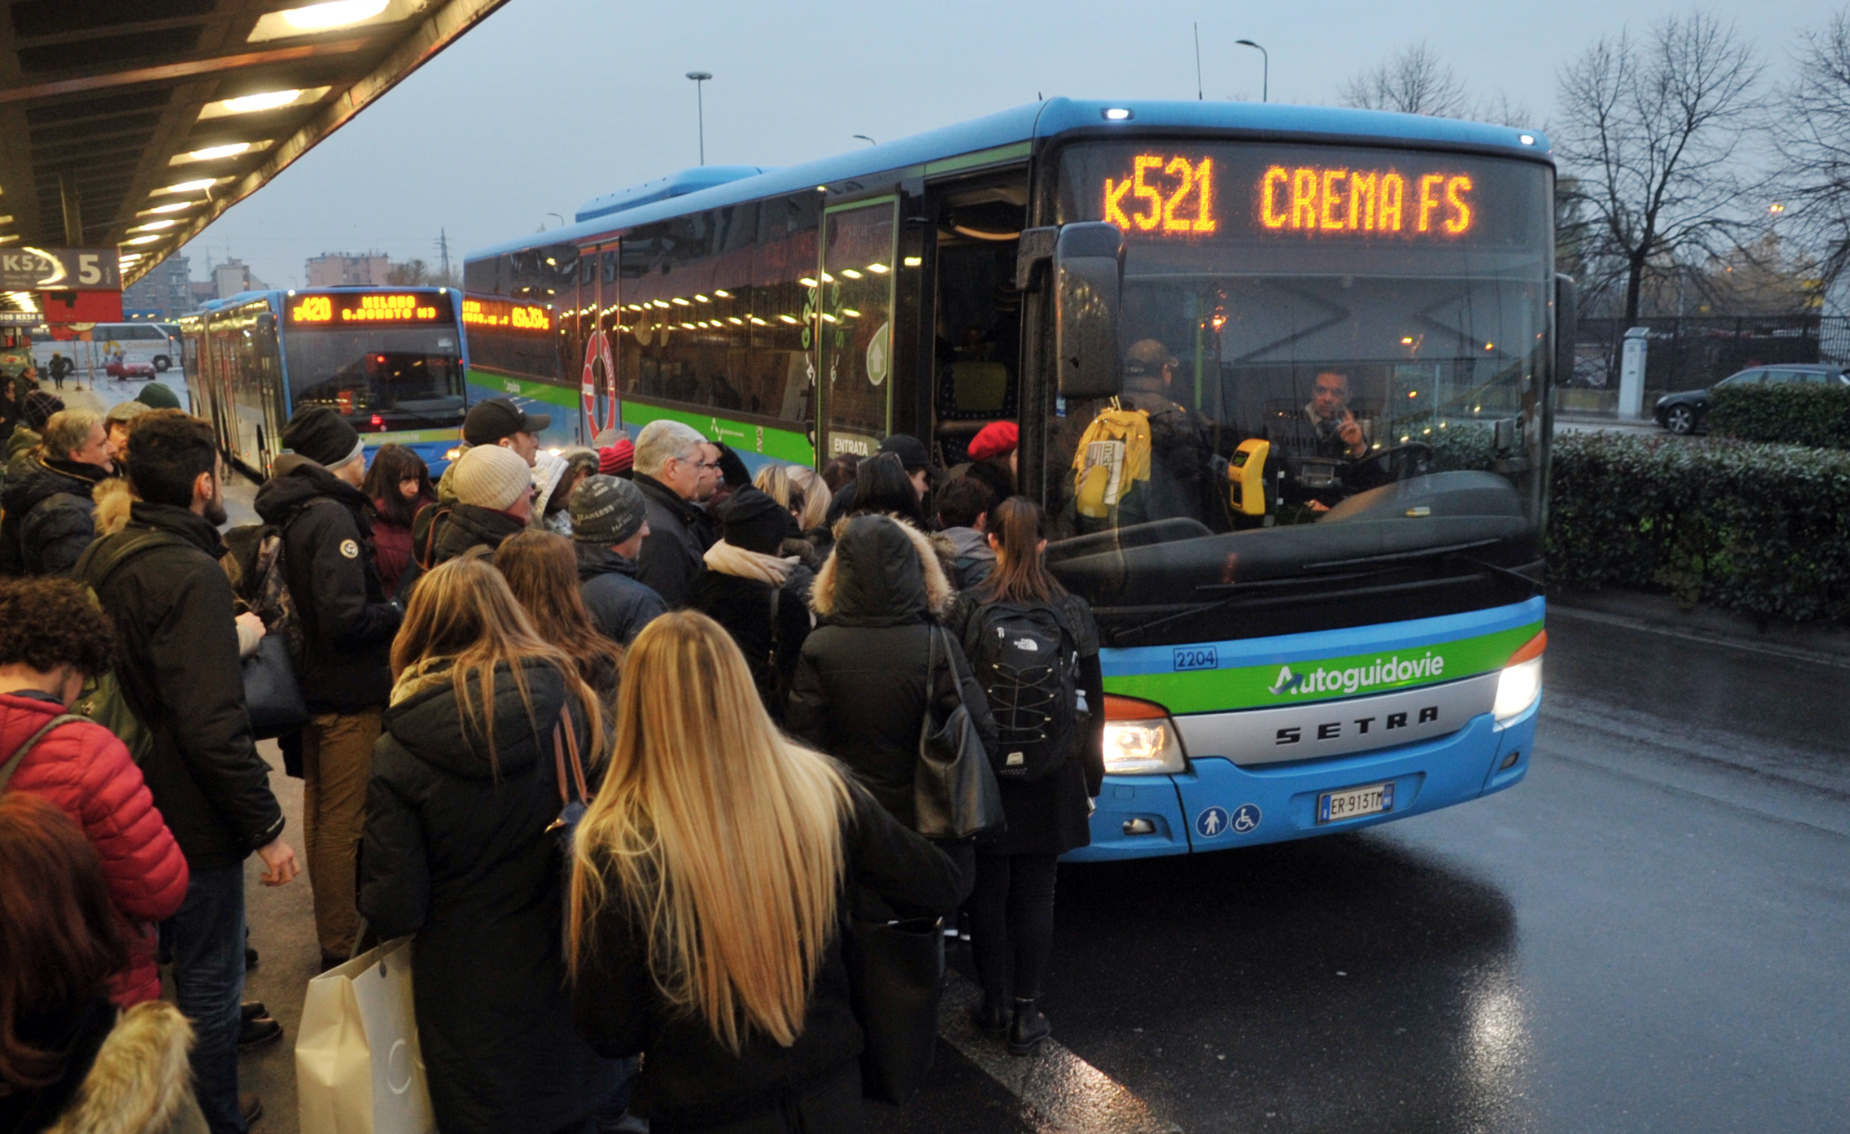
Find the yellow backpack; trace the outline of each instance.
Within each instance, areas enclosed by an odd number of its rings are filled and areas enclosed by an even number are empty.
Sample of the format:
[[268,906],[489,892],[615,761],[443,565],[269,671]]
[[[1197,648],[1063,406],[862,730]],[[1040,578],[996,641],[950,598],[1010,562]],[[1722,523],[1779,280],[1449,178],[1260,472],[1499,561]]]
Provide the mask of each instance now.
[[1100,412],[1082,435],[1073,460],[1076,509],[1080,517],[1097,520],[1108,519],[1121,502],[1139,483],[1148,482],[1151,475],[1151,431],[1148,413],[1141,409],[1109,408]]

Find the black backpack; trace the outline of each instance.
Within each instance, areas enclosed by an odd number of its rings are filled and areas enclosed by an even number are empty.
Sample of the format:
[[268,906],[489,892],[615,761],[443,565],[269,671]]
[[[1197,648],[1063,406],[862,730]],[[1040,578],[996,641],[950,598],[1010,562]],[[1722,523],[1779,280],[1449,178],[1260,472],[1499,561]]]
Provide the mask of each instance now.
[[998,778],[1035,781],[1061,765],[1068,756],[1076,736],[1078,641],[1060,611],[1051,605],[998,602],[977,607],[967,626],[963,647],[985,692],[998,730],[998,743],[991,757]]

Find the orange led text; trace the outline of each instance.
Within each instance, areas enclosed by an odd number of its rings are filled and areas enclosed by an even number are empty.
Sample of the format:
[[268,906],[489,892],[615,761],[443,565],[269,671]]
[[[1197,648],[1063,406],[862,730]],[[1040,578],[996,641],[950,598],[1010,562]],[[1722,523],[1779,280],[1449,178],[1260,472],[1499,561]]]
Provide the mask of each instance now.
[[547,332],[552,329],[551,317],[546,308],[538,305],[464,299],[461,319],[464,326],[508,328],[519,331]]
[[1204,158],[1192,163],[1187,157],[1144,154],[1134,156],[1131,174],[1120,181],[1109,178],[1104,180],[1103,219],[1128,233],[1138,231],[1164,235],[1211,234],[1217,231],[1214,209],[1212,158]]
[[1266,229],[1279,231],[1459,235],[1470,230],[1477,219],[1471,196],[1474,186],[1470,175],[1432,172],[1411,178],[1393,170],[1358,170],[1318,167],[1274,167],[1267,168],[1256,186],[1258,218]]

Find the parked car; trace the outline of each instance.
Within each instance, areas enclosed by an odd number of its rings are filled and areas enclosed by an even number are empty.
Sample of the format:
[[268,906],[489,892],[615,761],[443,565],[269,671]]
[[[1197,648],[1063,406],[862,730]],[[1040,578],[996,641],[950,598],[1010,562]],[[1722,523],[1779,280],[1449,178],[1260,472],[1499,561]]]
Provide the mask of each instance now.
[[[1850,386],[1850,371],[1836,364],[1782,364],[1745,369],[1724,379],[1713,388],[1780,383],[1832,384]],[[1670,393],[1657,400],[1653,412],[1655,420],[1661,427],[1678,434],[1705,432],[1711,403],[1711,388]]]
[[108,377],[118,379],[151,379],[156,376],[157,366],[151,363],[113,359],[105,364],[105,372]]

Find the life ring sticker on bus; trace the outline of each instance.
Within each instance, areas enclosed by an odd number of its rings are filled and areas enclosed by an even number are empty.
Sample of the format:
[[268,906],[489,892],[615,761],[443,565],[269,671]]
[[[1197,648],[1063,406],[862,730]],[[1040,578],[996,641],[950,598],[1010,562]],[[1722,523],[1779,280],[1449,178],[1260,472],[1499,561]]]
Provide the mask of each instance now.
[[[597,433],[616,426],[619,414],[614,364],[608,336],[602,329],[597,329],[587,339],[581,376],[581,389],[589,436],[595,437]],[[600,377],[596,365],[602,363],[602,373]],[[603,410],[600,414],[600,400]]]

